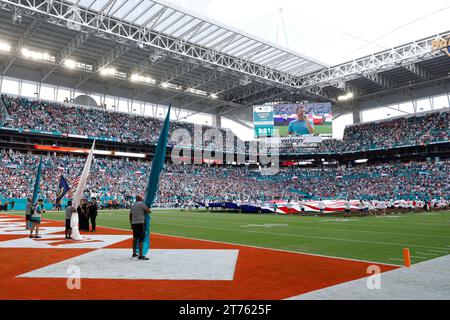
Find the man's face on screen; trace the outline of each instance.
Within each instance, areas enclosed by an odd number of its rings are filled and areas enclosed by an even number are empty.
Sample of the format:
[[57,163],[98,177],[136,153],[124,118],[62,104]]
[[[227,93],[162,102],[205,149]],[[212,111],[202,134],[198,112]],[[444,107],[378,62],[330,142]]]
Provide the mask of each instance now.
[[305,108],[299,108],[297,111],[298,120],[305,120],[306,116],[306,113]]

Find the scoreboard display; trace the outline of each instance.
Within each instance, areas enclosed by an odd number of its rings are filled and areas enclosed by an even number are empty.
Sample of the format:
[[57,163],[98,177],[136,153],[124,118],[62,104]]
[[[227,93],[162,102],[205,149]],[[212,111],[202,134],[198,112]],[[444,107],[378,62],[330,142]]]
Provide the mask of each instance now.
[[274,137],[274,112],[272,106],[256,106],[253,110],[253,118],[255,133],[255,138],[266,137]]

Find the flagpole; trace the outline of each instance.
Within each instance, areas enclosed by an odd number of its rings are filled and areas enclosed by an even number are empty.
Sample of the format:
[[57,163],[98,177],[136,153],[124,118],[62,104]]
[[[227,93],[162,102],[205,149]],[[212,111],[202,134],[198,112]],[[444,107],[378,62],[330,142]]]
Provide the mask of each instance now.
[[43,157],[41,154],[40,159],[40,160],[38,168],[36,175],[35,183],[34,188],[32,200],[32,204],[34,205],[37,202],[40,189],[40,180],[42,168]]
[[[73,200],[73,207],[77,210],[82,198],[87,182],[92,162],[95,145],[95,140],[92,145],[91,149],[88,155],[84,168],[80,177],[80,180],[74,195]],[[78,224],[79,220],[77,212],[73,212],[71,219],[72,237],[75,240],[81,240],[84,238],[80,234]]]
[[[40,183],[41,173],[42,169],[43,155],[40,155],[40,160],[36,174],[35,183],[33,193],[31,206],[34,207],[38,199],[40,188]],[[30,227],[31,229],[31,222],[29,221],[27,221],[27,227]]]
[[[158,142],[152,162],[151,173],[148,182],[146,193],[145,202],[148,208],[151,208],[155,199],[158,190],[160,177],[161,173],[163,170],[165,161],[168,138],[169,129],[170,125],[170,116],[171,106],[170,104],[168,110]],[[146,227],[144,240],[143,245],[142,254],[145,256],[148,252],[150,248],[150,226],[151,220],[150,215],[145,215],[145,225]]]
[[83,196],[84,190],[87,183],[87,179],[89,175],[92,161],[93,157],[93,153],[95,146],[95,140],[92,145],[91,149],[88,155],[84,168],[80,177],[80,181],[74,194],[73,201],[73,205],[76,209],[80,203]]

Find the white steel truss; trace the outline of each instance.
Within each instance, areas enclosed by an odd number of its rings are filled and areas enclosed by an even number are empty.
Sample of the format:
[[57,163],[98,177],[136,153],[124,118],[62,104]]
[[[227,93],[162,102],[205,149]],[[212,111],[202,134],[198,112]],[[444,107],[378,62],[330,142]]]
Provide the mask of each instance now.
[[40,26],[44,21],[41,17],[37,17],[33,19],[12,49],[12,53],[7,61],[5,61],[1,67],[1,74],[5,74],[13,64],[19,55],[20,54],[20,50],[24,43],[38,30]]
[[87,33],[81,32],[76,34],[76,35],[60,52],[57,57],[55,65],[49,66],[46,69],[41,79],[41,82],[45,81],[59,66],[63,64],[65,59],[71,55],[78,48],[90,37],[92,33]]
[[[236,57],[241,53],[251,54],[247,51],[243,52],[239,50],[246,50],[250,42],[262,44],[254,49],[258,54],[274,49],[278,50],[280,59],[284,61],[296,57],[299,65],[307,62],[303,69],[304,72],[309,72],[324,68],[323,64],[295,53],[258,40],[253,37],[240,34],[241,38],[245,39],[244,43],[233,49],[234,57],[222,46],[220,52],[214,45],[216,41],[210,41],[210,36],[218,30],[227,30],[223,37],[228,36],[236,32],[207,21],[197,18],[204,27],[196,28],[188,27],[190,32],[172,32],[173,36],[160,32],[162,26],[169,34],[172,28],[167,28],[167,24],[174,23],[174,11],[179,16],[176,22],[187,18],[192,19],[192,15],[162,4],[158,1],[146,1],[156,3],[161,8],[141,24],[131,22],[126,19],[111,15],[107,15],[93,9],[77,5],[68,1],[60,0],[1,0],[3,8],[11,10],[17,7],[24,9],[24,13],[31,15],[38,13],[49,17],[49,22],[66,27],[70,25],[73,29],[75,25],[85,31],[94,29],[97,33],[101,33],[102,37],[138,42],[153,47],[176,53],[221,67],[247,74],[254,77],[276,82],[289,86],[296,86],[296,77],[282,70],[277,70],[268,65],[261,65],[253,62],[249,59]],[[118,1],[122,7],[125,1]],[[261,45],[265,46],[266,50],[262,50]],[[215,40],[224,40],[220,38]]]
[[[431,46],[434,39],[441,38],[446,38],[450,36],[450,31],[442,33],[417,41],[381,52],[332,67],[301,77],[298,84],[300,88],[308,88],[312,86],[323,86],[330,85],[337,80],[350,80],[358,78],[362,75],[374,74],[404,66],[409,69],[411,64],[430,59],[445,54],[440,51],[432,51]],[[419,69],[413,69],[415,73]]]
[[130,50],[131,46],[125,43],[121,44],[122,43],[117,43],[113,48],[104,55],[98,59],[94,66],[94,73],[82,73],[79,78],[76,85],[77,88],[85,82],[95,75],[95,73],[100,71],[108,66]]
[[21,9],[22,13],[34,18],[43,16],[50,23],[82,32],[94,32],[96,36],[114,40],[117,44],[112,50],[99,59],[92,73],[83,73],[78,80],[79,85],[126,52],[133,42],[177,55],[187,59],[193,59],[202,64],[248,76],[255,81],[272,85],[290,91],[295,88],[310,97],[336,101],[336,97],[326,87],[346,88],[346,85],[335,87],[339,83],[363,77],[388,89],[396,87],[390,80],[383,77],[380,72],[402,67],[428,81],[432,77],[427,71],[417,66],[417,62],[424,61],[444,54],[441,50],[431,51],[431,43],[437,38],[446,38],[450,36],[450,31],[429,37],[332,67],[326,67],[321,63],[312,59],[257,38],[221,25],[207,18],[203,18],[160,0],[111,0],[107,2],[98,0],[0,0],[0,8],[11,11]]

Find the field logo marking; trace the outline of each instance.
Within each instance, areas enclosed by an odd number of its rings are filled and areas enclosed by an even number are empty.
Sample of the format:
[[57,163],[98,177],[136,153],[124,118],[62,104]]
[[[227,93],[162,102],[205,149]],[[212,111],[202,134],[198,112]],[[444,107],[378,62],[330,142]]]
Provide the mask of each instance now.
[[67,277],[66,285],[69,290],[81,290],[81,270],[79,266],[74,265],[70,265],[67,269],[68,279]]
[[66,240],[63,235],[43,235],[43,238],[39,239],[30,239],[26,237],[10,240],[0,241],[0,248],[50,248],[73,249],[97,249],[106,247],[131,238],[131,235],[90,235],[81,241]]
[[375,265],[372,265],[367,268],[367,274],[372,274],[367,279],[366,285],[369,290],[381,290],[381,270],[379,266]]
[[[0,235],[7,235],[11,234],[18,235],[28,235],[30,231],[25,229],[25,222],[20,221],[11,219],[0,219]],[[42,222],[41,226],[40,230],[40,234],[45,235],[60,232],[65,230],[61,227],[52,227],[42,226],[44,224],[49,224],[45,222]]]
[[[51,240],[47,239],[31,239],[34,241],[39,242],[43,242],[48,245],[57,247],[58,246],[65,245],[73,243],[74,242],[69,240],[63,239],[60,240],[58,239]],[[104,243],[104,241],[100,240],[96,240],[88,238],[83,239],[85,240],[77,240],[77,244],[92,243]]]

